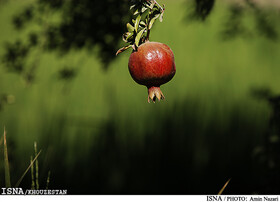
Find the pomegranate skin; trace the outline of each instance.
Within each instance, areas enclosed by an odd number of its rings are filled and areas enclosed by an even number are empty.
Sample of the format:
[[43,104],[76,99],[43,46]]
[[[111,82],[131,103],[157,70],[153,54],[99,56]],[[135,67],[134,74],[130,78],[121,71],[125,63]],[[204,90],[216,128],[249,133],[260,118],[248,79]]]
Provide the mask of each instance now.
[[176,70],[174,59],[174,55],[171,49],[166,45],[162,43],[156,42],[146,42],[138,47],[137,51],[133,51],[130,56],[128,65],[130,73],[132,77],[138,84],[147,86],[148,89],[152,87],[158,87],[163,84],[171,80],[175,74]]

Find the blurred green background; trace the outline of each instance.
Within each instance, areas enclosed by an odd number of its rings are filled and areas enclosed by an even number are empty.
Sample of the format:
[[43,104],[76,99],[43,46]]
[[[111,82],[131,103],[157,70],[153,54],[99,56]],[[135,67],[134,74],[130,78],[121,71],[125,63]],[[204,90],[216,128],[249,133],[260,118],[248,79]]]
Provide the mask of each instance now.
[[[68,193],[77,194],[216,194],[230,177],[231,181],[225,191],[226,194],[266,194],[279,193],[279,162],[275,160],[279,155],[279,150],[270,151],[266,149],[278,144],[278,134],[271,133],[273,109],[266,99],[260,99],[253,95],[255,91],[269,91],[280,94],[280,45],[278,40],[271,40],[254,30],[254,15],[248,12],[241,23],[252,31],[250,37],[235,37],[229,40],[224,40],[221,33],[224,29],[229,15],[229,5],[217,0],[214,9],[206,21],[201,23],[187,21],[190,5],[184,0],[165,0],[158,3],[165,3],[166,9],[163,23],[157,22],[151,33],[151,40],[161,42],[170,46],[174,53],[177,71],[173,80],[161,87],[166,99],[155,104],[147,104],[147,89],[135,83],[129,74],[127,66],[129,51],[116,57],[105,70],[97,52],[98,48],[89,51],[85,48],[71,50],[63,56],[58,52],[43,52],[37,49],[33,50],[26,63],[36,65],[36,77],[30,84],[19,74],[9,71],[2,62],[0,66],[0,95],[8,95],[10,102],[2,103],[0,113],[0,129],[6,127],[12,181],[14,185],[28,165],[33,151],[33,144],[35,140],[42,152],[39,158],[40,179],[41,187],[45,186],[48,171],[51,170],[50,188],[68,189]],[[31,22],[28,28],[17,32],[12,23],[13,16],[18,13],[26,6],[34,4],[34,0],[10,0],[0,4],[0,56],[5,53],[5,42],[26,38],[28,30],[39,29],[37,23]],[[76,76],[71,79],[60,79],[58,71],[65,67],[73,68]],[[269,16],[275,24],[275,29],[279,31],[279,12]],[[21,187],[30,188],[30,173],[23,180]],[[0,186],[4,186],[3,158],[1,156],[1,165]],[[122,30],[116,30],[121,40]]]

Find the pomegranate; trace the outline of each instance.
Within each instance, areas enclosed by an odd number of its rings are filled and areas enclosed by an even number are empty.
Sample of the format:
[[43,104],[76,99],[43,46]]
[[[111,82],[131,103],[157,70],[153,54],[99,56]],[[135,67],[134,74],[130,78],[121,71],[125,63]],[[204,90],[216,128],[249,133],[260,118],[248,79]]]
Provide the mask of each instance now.
[[116,54],[117,55],[132,47],[133,51],[130,56],[128,64],[130,74],[137,83],[141,85],[145,85],[148,89],[148,102],[153,101],[164,99],[164,96],[160,89],[161,85],[166,83],[172,79],[176,71],[174,60],[174,55],[171,49],[166,45],[162,43],[149,41],[149,37],[151,29],[156,19],[159,19],[160,23],[162,21],[165,8],[164,6],[160,6],[155,0],[134,0],[130,8],[137,17],[132,20],[133,24],[127,23],[127,32],[123,34],[123,41],[130,44],[119,49]]
[[130,73],[132,77],[137,83],[141,85],[145,85],[148,89],[148,102],[153,101],[154,103],[157,97],[159,100],[164,99],[164,96],[160,89],[161,85],[166,83],[172,79],[175,74],[176,70],[174,59],[174,55],[171,49],[166,45],[162,43],[156,42],[145,42],[139,46],[137,50],[133,51],[130,56],[128,65]]

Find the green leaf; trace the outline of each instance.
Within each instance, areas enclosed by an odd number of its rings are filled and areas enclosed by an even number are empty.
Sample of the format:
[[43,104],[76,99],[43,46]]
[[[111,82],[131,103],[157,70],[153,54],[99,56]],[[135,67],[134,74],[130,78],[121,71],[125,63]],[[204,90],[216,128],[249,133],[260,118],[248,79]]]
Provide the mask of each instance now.
[[129,23],[127,23],[127,28],[129,32],[133,32],[134,31],[134,27]]
[[149,28],[149,31],[152,27],[155,21],[159,16],[159,14],[156,15],[156,16],[152,18],[149,24],[148,30]]
[[140,26],[141,24],[144,28],[146,25],[144,21],[140,21]]
[[149,5],[147,5],[148,8],[153,9],[155,4],[154,2]]
[[123,41],[127,43],[127,42],[131,40],[128,39],[131,39],[133,35],[134,34],[130,32],[126,32],[125,34],[124,32],[122,39],[123,37]]
[[132,14],[135,15],[139,14],[139,10],[138,9]]
[[160,8],[155,7],[152,12],[153,14],[154,15],[163,13],[162,12],[162,10],[158,9]]
[[141,12],[143,13],[149,8],[146,7],[142,7]]
[[134,28],[137,34],[139,25],[141,19],[141,15],[138,15],[135,21]]
[[132,37],[133,35],[133,33],[129,32],[126,37],[126,39],[128,39]]
[[146,29],[142,29],[137,35],[135,39],[135,44],[138,48],[139,44],[141,37]]
[[130,10],[131,10],[135,7],[135,3],[134,5],[130,6]]

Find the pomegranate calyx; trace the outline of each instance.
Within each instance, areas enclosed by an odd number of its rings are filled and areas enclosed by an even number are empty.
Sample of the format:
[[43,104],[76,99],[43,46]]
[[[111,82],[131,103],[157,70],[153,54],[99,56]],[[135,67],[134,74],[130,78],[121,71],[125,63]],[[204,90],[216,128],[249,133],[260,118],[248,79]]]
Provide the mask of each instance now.
[[161,99],[165,99],[165,98],[161,90],[160,91],[160,87],[148,87],[148,100],[149,104],[151,99],[155,104],[156,98],[160,101]]

